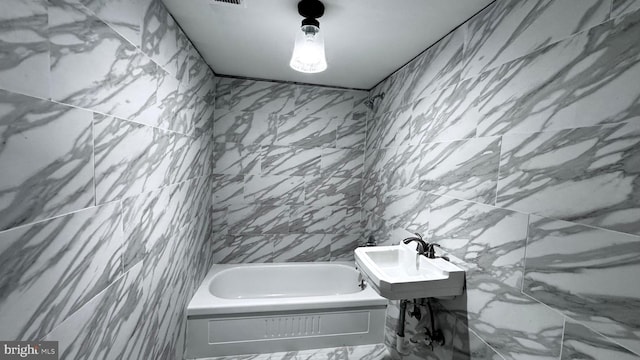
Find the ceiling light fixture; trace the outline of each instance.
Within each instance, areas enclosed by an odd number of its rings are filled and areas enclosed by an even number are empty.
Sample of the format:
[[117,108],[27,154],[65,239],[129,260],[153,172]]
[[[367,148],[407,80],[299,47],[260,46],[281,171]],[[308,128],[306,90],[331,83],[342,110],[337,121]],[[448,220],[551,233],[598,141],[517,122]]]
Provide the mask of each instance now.
[[290,62],[290,67],[297,71],[305,73],[318,73],[326,70],[327,66],[324,47],[324,39],[323,35],[320,31],[320,27],[318,19],[324,14],[324,5],[318,0],[301,0],[298,4],[298,12],[303,18],[301,27],[297,33],[292,56]]

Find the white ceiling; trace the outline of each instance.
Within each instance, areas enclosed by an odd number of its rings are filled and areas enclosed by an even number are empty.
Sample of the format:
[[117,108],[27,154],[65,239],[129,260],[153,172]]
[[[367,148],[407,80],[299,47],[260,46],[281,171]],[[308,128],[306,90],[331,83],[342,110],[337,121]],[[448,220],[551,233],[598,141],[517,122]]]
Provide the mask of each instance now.
[[323,0],[326,9],[324,16],[319,19],[321,29],[324,33],[328,70],[317,74],[305,74],[297,72],[288,67],[296,33],[299,29],[302,18],[297,12],[297,0],[245,0],[246,7],[214,4],[209,0],[163,0],[171,13],[212,68],[217,74],[337,86],[362,89],[369,89],[466,20],[493,0]]

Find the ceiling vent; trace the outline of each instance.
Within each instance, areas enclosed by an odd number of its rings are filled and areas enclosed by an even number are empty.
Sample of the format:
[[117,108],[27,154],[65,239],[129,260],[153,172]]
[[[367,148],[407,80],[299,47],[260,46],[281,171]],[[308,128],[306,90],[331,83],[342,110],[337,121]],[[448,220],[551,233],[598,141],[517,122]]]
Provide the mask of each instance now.
[[211,5],[218,5],[236,7],[241,7],[246,8],[246,5],[245,0],[210,0]]

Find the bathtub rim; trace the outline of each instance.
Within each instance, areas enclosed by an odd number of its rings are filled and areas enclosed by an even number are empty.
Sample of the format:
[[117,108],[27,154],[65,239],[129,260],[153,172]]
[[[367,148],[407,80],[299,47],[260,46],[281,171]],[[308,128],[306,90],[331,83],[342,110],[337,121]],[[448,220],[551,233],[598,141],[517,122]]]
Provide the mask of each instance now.
[[216,297],[210,293],[209,288],[212,278],[221,272],[236,267],[250,267],[284,265],[308,265],[329,264],[348,267],[357,272],[354,262],[341,261],[327,262],[294,262],[272,263],[224,264],[215,264],[211,267],[194,294],[187,307],[187,317],[198,317],[216,315],[225,316],[244,315],[268,312],[288,312],[330,309],[344,309],[358,307],[364,308],[369,307],[386,307],[388,300],[378,295],[371,286],[367,286],[364,290],[353,293],[337,295],[330,295],[283,298],[254,298],[232,299]]

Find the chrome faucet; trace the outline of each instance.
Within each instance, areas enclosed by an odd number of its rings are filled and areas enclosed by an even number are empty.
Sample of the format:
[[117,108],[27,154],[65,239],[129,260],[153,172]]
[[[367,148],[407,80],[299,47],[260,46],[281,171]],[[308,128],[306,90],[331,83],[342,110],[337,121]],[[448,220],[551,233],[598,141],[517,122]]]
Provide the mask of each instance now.
[[427,250],[428,252],[429,245],[424,241],[422,237],[419,233],[415,233],[416,237],[412,237],[406,238],[402,241],[404,244],[408,244],[413,241],[417,243],[416,251],[417,251],[419,255],[426,255]]

